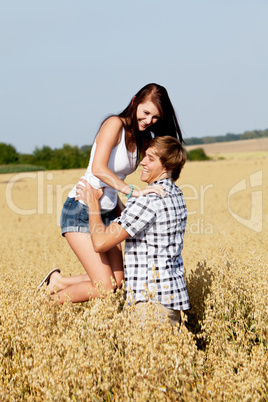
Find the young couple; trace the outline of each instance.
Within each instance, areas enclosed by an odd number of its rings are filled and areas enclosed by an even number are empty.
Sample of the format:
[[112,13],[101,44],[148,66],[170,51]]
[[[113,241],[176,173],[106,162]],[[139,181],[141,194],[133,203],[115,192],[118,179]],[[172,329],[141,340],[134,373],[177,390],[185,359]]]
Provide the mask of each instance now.
[[[69,194],[63,208],[61,219],[62,234],[66,239],[84,267],[86,274],[70,277],[63,277],[58,270],[51,271],[40,285],[46,282],[53,297],[63,303],[67,294],[71,296],[73,302],[81,302],[100,295],[98,284],[102,282],[105,292],[120,287],[124,278],[128,299],[130,289],[137,304],[143,305],[147,298],[144,296],[145,284],[149,290],[155,290],[155,298],[168,313],[172,322],[177,322],[180,311],[189,309],[189,300],[183,276],[183,265],[181,253],[187,216],[186,206],[181,192],[174,183],[178,178],[186,159],[186,154],[181,144],[182,136],[173,107],[165,88],[156,84],[148,84],[135,95],[125,110],[117,116],[111,116],[103,122],[94,142],[88,167],[84,176]],[[141,180],[149,185],[140,192],[124,182],[125,177],[136,169],[141,156],[142,167]],[[118,192],[126,193],[128,200],[124,210],[118,196]],[[125,270],[124,270],[120,243],[125,240]],[[119,217],[118,209],[122,210]],[[155,138],[151,140],[153,132]]]

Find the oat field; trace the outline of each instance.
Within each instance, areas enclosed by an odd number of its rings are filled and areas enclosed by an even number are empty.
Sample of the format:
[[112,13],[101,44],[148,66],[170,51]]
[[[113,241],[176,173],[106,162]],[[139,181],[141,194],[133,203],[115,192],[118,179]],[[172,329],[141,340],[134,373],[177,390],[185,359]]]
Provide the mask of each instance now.
[[[136,324],[135,313],[123,310],[124,294],[122,290],[103,299],[80,304],[65,303],[61,306],[51,303],[45,291],[37,292],[35,287],[50,268],[59,267],[64,275],[84,273],[82,268],[60,233],[59,218],[62,204],[69,190],[82,174],[84,170],[47,171],[0,175],[1,196],[0,329],[0,401],[261,401],[268,401],[268,272],[267,268],[268,226],[268,155],[262,153],[253,157],[201,162],[187,162],[178,183],[184,193],[188,210],[188,220],[183,252],[186,279],[192,308],[184,317],[179,332],[174,330],[166,323],[156,323],[154,313],[143,329]],[[141,188],[139,170],[126,180]]]

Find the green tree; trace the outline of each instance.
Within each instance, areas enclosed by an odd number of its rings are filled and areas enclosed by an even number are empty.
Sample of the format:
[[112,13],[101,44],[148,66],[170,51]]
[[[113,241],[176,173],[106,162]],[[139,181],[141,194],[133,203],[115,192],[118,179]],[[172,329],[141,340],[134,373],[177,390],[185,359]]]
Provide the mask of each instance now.
[[187,159],[191,161],[199,161],[208,160],[211,158],[207,156],[203,148],[197,148],[192,150],[187,153]]
[[[31,161],[32,164],[44,166],[45,168],[50,170],[55,169],[67,169],[82,168],[87,167],[90,155],[91,150],[91,146],[83,146],[81,149],[77,146],[72,146],[68,144],[64,144],[62,148],[52,150],[49,146],[44,146],[41,148],[36,148],[33,154],[33,158]],[[30,155],[26,156],[26,154],[22,160],[29,159]]]
[[85,167],[85,169],[88,165],[88,164],[90,157],[92,146],[93,145],[85,145],[80,148],[83,154],[83,166],[80,167]]
[[19,154],[19,158],[18,163],[21,164],[35,165],[36,164],[36,160],[34,156],[35,155],[29,154]]
[[238,134],[227,133],[224,137],[223,135],[223,142],[231,141],[235,141],[240,140],[240,136],[242,135]]
[[51,160],[53,156],[54,151],[49,147],[48,146],[44,146],[41,148],[36,147],[33,153],[34,157],[34,164],[39,165],[41,165],[47,168],[49,168],[49,165]]
[[213,143],[217,142],[217,137],[211,136],[206,136],[208,137],[203,137],[202,140],[203,144]]
[[53,155],[50,161],[48,168],[51,169],[71,169],[84,167],[84,158],[83,153],[78,146],[72,146],[68,144],[64,144],[63,148],[54,150]]
[[19,156],[16,150],[12,145],[3,143],[0,143],[0,164],[9,164],[18,162]]
[[185,139],[186,145],[190,145],[201,144],[203,143],[202,138],[194,137],[189,138]]

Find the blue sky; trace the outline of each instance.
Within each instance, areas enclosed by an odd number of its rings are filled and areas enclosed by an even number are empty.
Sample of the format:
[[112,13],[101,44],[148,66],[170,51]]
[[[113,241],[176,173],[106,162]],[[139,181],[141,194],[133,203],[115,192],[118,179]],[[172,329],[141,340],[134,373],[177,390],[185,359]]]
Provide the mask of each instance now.
[[29,0],[0,1],[0,141],[14,145],[18,152],[32,153],[36,146],[62,147],[66,143],[79,146],[91,144],[101,121],[109,114],[120,112],[140,88],[150,82],[156,82],[166,87],[178,116],[185,138],[224,135],[228,133],[242,133],[247,130],[268,128],[267,98],[268,90],[268,23],[268,0],[137,0],[133,1],[119,0],[49,0],[43,1]]

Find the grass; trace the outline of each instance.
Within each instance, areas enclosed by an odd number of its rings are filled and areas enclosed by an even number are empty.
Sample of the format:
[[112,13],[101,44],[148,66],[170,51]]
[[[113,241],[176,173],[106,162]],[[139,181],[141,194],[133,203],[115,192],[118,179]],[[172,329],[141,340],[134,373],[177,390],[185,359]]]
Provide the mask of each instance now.
[[8,164],[6,165],[0,165],[0,174],[9,173],[25,172],[30,171],[42,171],[46,169],[42,166],[29,165],[19,164]]

